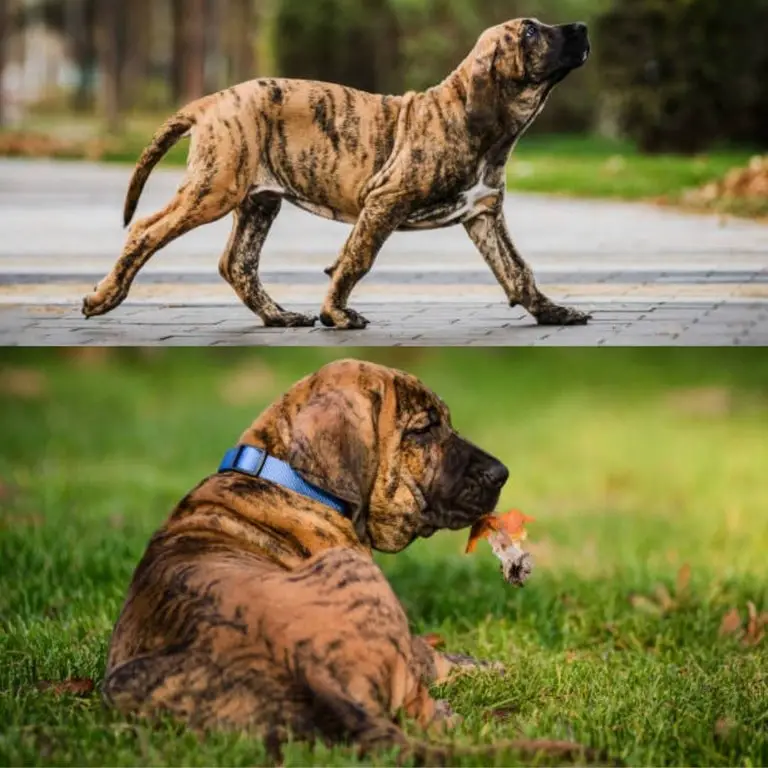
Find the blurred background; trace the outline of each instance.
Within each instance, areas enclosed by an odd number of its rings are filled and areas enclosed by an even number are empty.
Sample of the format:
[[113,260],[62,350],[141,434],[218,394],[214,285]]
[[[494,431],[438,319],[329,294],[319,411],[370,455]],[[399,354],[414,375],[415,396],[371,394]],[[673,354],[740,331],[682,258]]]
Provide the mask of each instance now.
[[[531,14],[550,24],[582,19],[592,27],[595,55],[587,67],[571,76],[556,92],[521,148],[520,162],[510,170],[510,183],[519,189],[634,198],[679,197],[683,190],[700,190],[699,204],[724,192],[710,185],[734,169],[751,167],[751,175],[731,176],[730,187],[746,188],[752,204],[741,207],[748,213],[768,214],[768,164],[755,156],[768,146],[768,1],[740,0],[737,8],[720,0],[316,0],[4,0],[0,3],[0,70],[2,74],[0,154],[51,155],[133,160],[161,118],[179,104],[237,82],[260,76],[288,76],[332,80],[367,90],[390,92],[424,88],[439,81],[461,61],[483,28],[509,18]],[[664,164],[649,155],[668,153]]]

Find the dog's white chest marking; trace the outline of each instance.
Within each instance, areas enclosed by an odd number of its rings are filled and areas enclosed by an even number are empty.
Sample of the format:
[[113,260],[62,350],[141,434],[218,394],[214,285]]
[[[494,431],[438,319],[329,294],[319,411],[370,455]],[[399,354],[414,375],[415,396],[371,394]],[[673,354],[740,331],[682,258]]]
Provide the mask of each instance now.
[[488,185],[485,180],[485,167],[481,166],[478,172],[478,180],[473,186],[457,194],[455,198],[444,201],[436,205],[428,206],[413,213],[406,219],[403,229],[424,229],[437,228],[465,222],[487,210],[505,193],[503,188]]
[[[436,204],[427,205],[412,212],[399,229],[428,229],[439,228],[465,222],[487,210],[504,194],[504,187],[489,186],[485,180],[485,165],[478,168],[478,179],[474,185],[458,193],[453,197]],[[278,185],[269,183],[253,187],[250,194],[269,193],[278,194],[300,208],[321,217],[354,224],[355,218],[342,215],[326,206],[297,196]]]

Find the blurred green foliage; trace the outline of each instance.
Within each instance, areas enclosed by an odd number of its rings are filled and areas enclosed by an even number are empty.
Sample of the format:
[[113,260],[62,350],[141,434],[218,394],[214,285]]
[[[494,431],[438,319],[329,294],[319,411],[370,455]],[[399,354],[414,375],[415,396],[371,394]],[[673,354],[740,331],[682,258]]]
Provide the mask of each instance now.
[[553,24],[581,20],[590,24],[596,57],[557,89],[532,130],[536,133],[574,133],[596,131],[633,139],[642,151],[700,152],[723,144],[768,145],[768,0],[739,0],[738,7],[720,0],[488,0],[482,3],[475,0],[317,0],[280,0],[274,42],[281,74],[334,80],[369,90],[394,92],[426,88],[439,82],[465,57],[482,29],[513,17],[532,16]]
[[276,38],[275,53],[281,74],[288,77],[309,78],[339,83],[369,91],[387,92],[399,89],[401,81],[399,73],[399,38],[396,15],[388,0],[281,0],[276,17],[274,31]]
[[598,65],[605,88],[617,95],[621,128],[645,151],[669,151],[698,152],[721,142],[767,144],[768,135],[768,0],[739,0],[737,4],[714,0],[614,0],[612,8],[600,17],[596,31],[599,40]]
[[[460,63],[484,28],[515,17],[532,16],[549,23],[583,20],[590,23],[605,6],[608,0],[490,0],[481,4],[475,0],[316,0],[281,0],[278,8],[274,41],[278,67],[282,75],[330,80],[376,92],[399,92],[410,89],[424,89],[439,82]],[[591,130],[596,120],[599,83],[595,69],[588,67],[570,76],[567,87],[556,91],[535,129],[542,132],[578,132]]]

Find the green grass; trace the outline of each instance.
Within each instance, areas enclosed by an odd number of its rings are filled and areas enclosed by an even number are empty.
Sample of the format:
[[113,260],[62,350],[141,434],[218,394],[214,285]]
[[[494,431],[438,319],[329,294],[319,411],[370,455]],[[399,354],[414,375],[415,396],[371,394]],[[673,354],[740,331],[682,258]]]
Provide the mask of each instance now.
[[513,154],[508,169],[508,188],[513,191],[552,193],[581,197],[610,198],[626,200],[647,200],[665,197],[676,203],[685,190],[698,188],[710,181],[721,178],[731,168],[745,166],[754,152],[730,150],[722,150],[695,157],[669,154],[652,156],[639,154],[631,143],[576,136],[532,136],[523,138]]
[[[378,557],[417,630],[440,633],[451,649],[506,661],[508,677],[470,676],[440,690],[466,719],[456,734],[461,744],[485,744],[519,735],[570,738],[608,751],[634,765],[765,765],[768,761],[768,640],[751,647],[718,632],[723,614],[735,606],[746,619],[748,601],[768,611],[768,358],[762,350],[379,350],[356,352],[412,370],[444,396],[459,430],[506,461],[512,473],[499,508],[517,507],[538,518],[528,529],[537,565],[526,588],[516,591],[503,583],[486,545],[475,556],[462,555],[465,533],[442,533],[395,556]],[[169,723],[154,725],[125,721],[103,708],[97,695],[78,698],[37,691],[37,681],[102,676],[108,639],[131,575],[149,536],[183,495],[209,472],[256,414],[296,378],[334,356],[332,350],[183,350],[167,351],[5,350],[0,361],[0,564],[0,764],[95,765],[253,765],[267,762],[261,744],[243,735],[212,734],[200,739]],[[286,751],[286,765],[356,764],[348,749],[323,750],[296,743]],[[691,566],[690,584],[678,594],[674,583],[683,563]],[[659,605],[656,585],[664,585],[675,603],[663,610]]]

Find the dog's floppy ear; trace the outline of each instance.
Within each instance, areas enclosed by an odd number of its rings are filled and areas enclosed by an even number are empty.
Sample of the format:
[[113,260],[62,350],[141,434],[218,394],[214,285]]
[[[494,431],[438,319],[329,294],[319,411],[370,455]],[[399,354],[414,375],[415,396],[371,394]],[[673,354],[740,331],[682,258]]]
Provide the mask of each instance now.
[[336,389],[316,392],[301,408],[292,420],[288,445],[288,460],[292,467],[309,482],[337,496],[355,507],[354,520],[358,521],[360,514],[367,506],[378,468],[378,443],[376,435],[380,397],[376,392],[355,392]]
[[470,68],[467,95],[467,116],[471,127],[480,128],[494,119],[497,107],[498,93],[498,87],[495,70],[500,47],[498,39],[494,36],[488,36],[479,40],[473,53],[474,55]]

